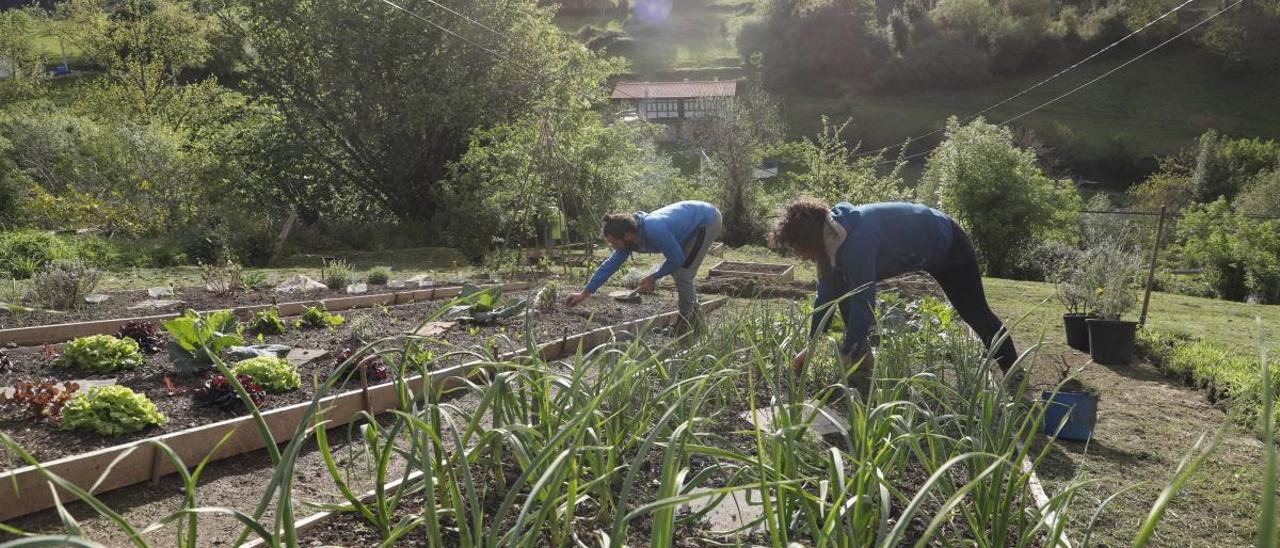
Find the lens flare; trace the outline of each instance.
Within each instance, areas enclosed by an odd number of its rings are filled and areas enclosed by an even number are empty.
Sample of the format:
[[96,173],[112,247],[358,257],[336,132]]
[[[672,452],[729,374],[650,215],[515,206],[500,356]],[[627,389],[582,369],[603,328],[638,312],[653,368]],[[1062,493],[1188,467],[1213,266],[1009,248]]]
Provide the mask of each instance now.
[[633,6],[633,13],[640,21],[647,23],[658,23],[666,20],[671,13],[673,0],[636,0]]

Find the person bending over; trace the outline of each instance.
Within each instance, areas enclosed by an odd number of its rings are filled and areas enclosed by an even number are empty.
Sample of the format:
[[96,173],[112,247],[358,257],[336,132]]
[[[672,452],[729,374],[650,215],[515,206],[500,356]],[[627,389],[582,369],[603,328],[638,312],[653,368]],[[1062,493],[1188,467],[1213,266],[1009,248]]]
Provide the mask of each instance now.
[[[896,202],[867,204],[858,206],[843,202],[832,207],[815,199],[801,198],[785,206],[770,235],[771,245],[788,248],[802,259],[814,261],[818,267],[818,283],[810,334],[811,338],[825,331],[828,310],[822,305],[850,294],[837,304],[846,327],[840,356],[846,365],[865,359],[864,369],[870,372],[869,332],[874,326],[875,282],[914,271],[925,271],[936,280],[960,316],[979,336],[988,349],[1002,336],[1003,323],[992,311],[985,297],[978,260],[970,238],[954,220],[937,210],[918,204]],[[1013,339],[1005,336],[993,355],[1001,368],[1006,373],[1018,359]],[[797,373],[803,370],[808,355],[805,349],[794,357],[793,366]]]
[[633,252],[650,253],[661,253],[666,259],[658,269],[641,280],[638,289],[639,293],[652,293],[658,280],[667,275],[672,276],[678,290],[678,307],[683,326],[688,328],[698,318],[699,310],[694,281],[699,267],[722,227],[721,212],[712,204],[700,201],[682,201],[664,207],[651,213],[611,214],[604,216],[603,235],[614,252],[595,272],[581,292],[566,298],[565,305],[575,306],[589,298],[623,265]]

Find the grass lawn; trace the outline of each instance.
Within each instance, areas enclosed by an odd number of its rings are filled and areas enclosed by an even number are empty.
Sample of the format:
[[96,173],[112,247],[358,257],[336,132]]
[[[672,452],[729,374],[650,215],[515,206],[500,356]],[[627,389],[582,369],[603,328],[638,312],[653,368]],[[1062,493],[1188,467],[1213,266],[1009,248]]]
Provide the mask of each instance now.
[[[1229,134],[1280,138],[1280,113],[1270,107],[1272,90],[1280,83],[1280,72],[1228,75],[1219,70],[1217,59],[1188,45],[1170,47],[1135,63],[1101,81],[1016,122],[1035,131],[1037,135],[1077,157],[1096,158],[1118,151],[1143,156],[1171,152],[1187,144],[1206,129],[1214,128]],[[792,134],[813,134],[820,128],[819,115],[826,114],[839,121],[850,115],[854,119],[847,136],[869,148],[900,144],[904,139],[942,128],[948,115],[968,116],[1037,83],[1074,61],[1070,60],[1046,65],[1043,69],[1015,75],[999,76],[987,85],[958,90],[920,91],[890,94],[855,93],[842,96],[784,95],[785,115]],[[1102,74],[1138,54],[1137,50],[1116,50],[985,115],[989,121],[1002,121],[1030,109]],[[833,82],[831,88],[843,87]]]

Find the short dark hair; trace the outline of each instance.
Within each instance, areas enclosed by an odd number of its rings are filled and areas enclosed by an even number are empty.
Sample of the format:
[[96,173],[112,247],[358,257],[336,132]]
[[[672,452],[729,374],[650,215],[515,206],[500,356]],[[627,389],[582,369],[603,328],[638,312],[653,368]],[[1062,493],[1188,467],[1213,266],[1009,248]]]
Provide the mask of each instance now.
[[801,197],[783,206],[770,234],[770,245],[776,248],[781,247],[815,253],[822,250],[826,221],[830,214],[830,207],[822,201],[813,198]]
[[603,220],[603,235],[615,238],[622,238],[628,233],[638,232],[637,222],[632,214],[618,213],[606,214]]

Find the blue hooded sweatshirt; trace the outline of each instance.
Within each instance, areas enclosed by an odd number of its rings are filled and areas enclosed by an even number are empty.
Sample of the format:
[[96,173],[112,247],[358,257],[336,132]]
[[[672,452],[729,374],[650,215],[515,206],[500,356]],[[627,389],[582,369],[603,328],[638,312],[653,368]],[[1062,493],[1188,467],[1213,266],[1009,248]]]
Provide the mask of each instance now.
[[840,305],[846,328],[841,351],[846,355],[856,357],[861,355],[870,329],[874,326],[875,282],[909,272],[928,270],[942,264],[948,255],[953,235],[953,221],[940,211],[919,204],[903,203],[876,203],[857,206],[842,202],[832,208],[830,220],[826,229],[827,265],[820,265],[811,333],[811,337],[827,328],[822,320],[829,310],[820,308],[825,304],[851,293]]
[[[635,217],[640,239],[639,252],[648,253],[662,253],[666,260],[653,275],[656,280],[671,274],[685,262],[684,245],[694,234],[698,228],[709,225],[715,221],[718,210],[712,204],[700,201],[683,201],[669,205],[650,213],[636,212]],[[588,282],[586,289],[590,294],[596,292],[629,258],[631,250],[615,250],[597,270]]]

